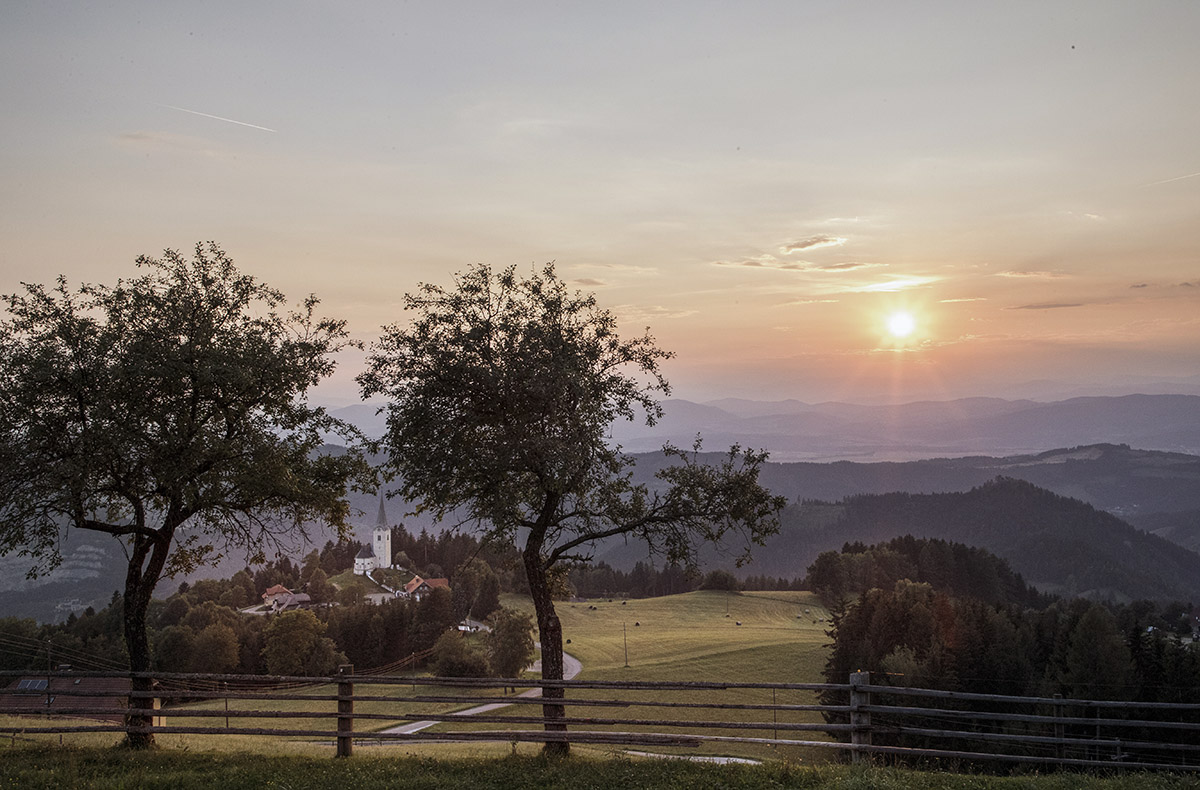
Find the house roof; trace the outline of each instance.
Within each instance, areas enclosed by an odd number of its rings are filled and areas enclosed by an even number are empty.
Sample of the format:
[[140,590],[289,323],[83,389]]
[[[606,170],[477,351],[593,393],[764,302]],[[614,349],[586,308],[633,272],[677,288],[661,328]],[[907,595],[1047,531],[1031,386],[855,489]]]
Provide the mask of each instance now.
[[262,596],[264,598],[277,595],[286,595],[291,594],[291,591],[287,588],[279,584],[276,584],[265,591]]
[[[47,678],[31,675],[26,677],[15,678],[5,689],[0,690],[0,714],[7,714],[36,709],[40,712],[80,711],[69,715],[106,720],[123,720],[130,684],[129,678],[109,678],[60,676]],[[112,696],[79,696],[84,694],[103,694]]]

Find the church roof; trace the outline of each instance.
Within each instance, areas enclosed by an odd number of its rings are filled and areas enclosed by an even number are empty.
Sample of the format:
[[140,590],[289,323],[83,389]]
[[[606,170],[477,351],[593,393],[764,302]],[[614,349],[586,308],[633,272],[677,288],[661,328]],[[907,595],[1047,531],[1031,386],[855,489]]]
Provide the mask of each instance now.
[[369,559],[375,556],[371,548],[365,546],[356,554],[356,559]]
[[379,502],[379,506],[376,525],[377,527],[388,528],[388,523],[385,505],[385,499],[381,491]]

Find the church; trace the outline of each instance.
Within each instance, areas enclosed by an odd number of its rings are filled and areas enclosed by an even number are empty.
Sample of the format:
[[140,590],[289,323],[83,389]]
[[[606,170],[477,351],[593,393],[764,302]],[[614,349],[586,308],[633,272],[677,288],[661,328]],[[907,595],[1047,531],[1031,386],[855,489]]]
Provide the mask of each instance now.
[[392,567],[391,529],[388,525],[383,496],[381,494],[376,526],[373,530],[371,545],[361,549],[355,558],[353,572],[357,575],[366,575],[372,570]]

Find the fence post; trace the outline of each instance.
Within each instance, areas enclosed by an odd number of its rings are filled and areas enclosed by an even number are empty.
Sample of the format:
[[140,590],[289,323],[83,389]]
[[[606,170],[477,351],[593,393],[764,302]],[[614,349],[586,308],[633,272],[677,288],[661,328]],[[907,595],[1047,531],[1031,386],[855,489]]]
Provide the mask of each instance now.
[[1062,698],[1062,693],[1055,693],[1053,696],[1056,701],[1053,710],[1053,715],[1055,719],[1054,728],[1054,736],[1058,741],[1055,745],[1055,753],[1056,759],[1063,759],[1065,756],[1065,745],[1061,742],[1065,737],[1065,727],[1061,720],[1064,715],[1064,709],[1061,702]]
[[870,746],[872,742],[871,733],[871,717],[870,713],[861,709],[871,704],[871,696],[869,692],[863,691],[859,688],[870,684],[870,671],[856,671],[850,675],[850,714],[852,754],[852,763],[857,764],[870,761],[870,754],[859,750],[858,746]]
[[338,682],[337,698],[338,698],[337,738],[336,757],[350,757],[352,753],[353,707],[353,683],[347,679],[353,675],[353,665],[348,664],[338,666],[338,676],[344,678]]

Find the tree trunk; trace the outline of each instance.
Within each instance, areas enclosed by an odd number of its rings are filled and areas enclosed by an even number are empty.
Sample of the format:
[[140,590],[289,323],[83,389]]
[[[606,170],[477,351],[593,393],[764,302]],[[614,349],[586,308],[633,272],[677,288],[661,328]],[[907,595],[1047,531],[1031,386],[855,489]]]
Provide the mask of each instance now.
[[[153,539],[140,535],[135,537],[126,577],[123,610],[124,635],[131,673],[147,673],[151,667],[147,628],[147,614],[154,590],[165,563],[171,539],[160,536]],[[155,742],[153,734],[129,731],[126,735],[126,745],[132,748],[144,749],[153,747]],[[140,728],[152,726],[153,720],[151,715],[130,713],[126,717],[126,727]],[[153,691],[153,682],[150,678],[131,675],[131,691],[141,693]],[[152,698],[131,696],[128,701],[129,708],[152,708]]]
[[[564,672],[562,629],[553,604],[547,571],[541,555],[541,537],[545,534],[533,529],[526,544],[523,558],[537,619],[542,660],[542,679],[547,680],[562,680]],[[561,688],[543,688],[543,714],[546,721],[544,728],[547,733],[566,733],[567,726],[554,720],[565,718],[565,709],[561,701],[565,699],[565,690]],[[544,746],[544,753],[549,756],[568,756],[570,749],[569,744],[565,739],[561,741],[548,741]]]

